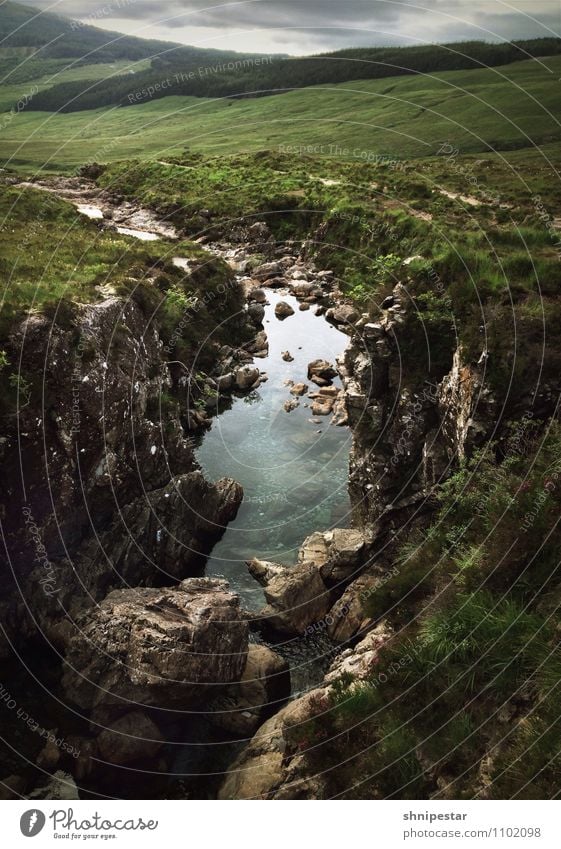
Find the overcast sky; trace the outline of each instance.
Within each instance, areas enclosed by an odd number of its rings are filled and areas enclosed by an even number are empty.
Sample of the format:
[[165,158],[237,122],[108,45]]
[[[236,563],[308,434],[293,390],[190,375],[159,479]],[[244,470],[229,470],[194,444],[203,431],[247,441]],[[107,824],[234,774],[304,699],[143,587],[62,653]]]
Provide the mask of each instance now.
[[561,34],[561,0],[276,0],[128,0],[27,0],[28,5],[55,12],[106,28],[144,37],[152,37],[195,45],[255,52],[278,52],[305,54],[351,46],[451,41],[470,39],[505,40]]

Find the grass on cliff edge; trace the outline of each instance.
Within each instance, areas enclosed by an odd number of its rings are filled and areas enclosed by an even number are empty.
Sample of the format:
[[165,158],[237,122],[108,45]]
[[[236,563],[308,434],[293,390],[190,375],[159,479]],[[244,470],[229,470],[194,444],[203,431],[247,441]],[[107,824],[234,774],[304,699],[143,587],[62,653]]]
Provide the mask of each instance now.
[[[460,71],[315,87],[257,99],[208,99],[188,97],[171,97],[137,106],[104,109],[65,115],[25,111],[7,122],[0,117],[0,161],[6,167],[67,172],[93,160],[111,161],[137,157],[157,159],[181,153],[186,147],[209,154],[227,154],[290,145],[299,150],[308,145],[318,146],[317,153],[360,162],[364,156],[382,154],[396,158],[428,156],[444,142],[460,148],[463,153],[496,149],[523,148],[561,139],[559,124],[561,57],[552,57],[488,69]],[[347,154],[334,152],[333,145],[348,150]]]
[[358,165],[268,151],[224,157],[180,156],[169,162],[128,161],[110,164],[98,180],[103,187],[155,208],[191,234],[227,231],[241,221],[266,220],[276,239],[307,240],[307,250],[321,267],[332,269],[338,275],[341,288],[376,319],[380,317],[380,305],[398,281],[403,284],[415,308],[399,346],[410,377],[415,370],[438,380],[450,369],[454,350],[461,341],[467,359],[477,362],[485,349],[488,355],[487,378],[500,395],[511,383],[510,400],[524,393],[542,366],[541,382],[554,381],[561,363],[559,234],[555,222],[561,214],[561,188],[556,175],[561,166],[561,145],[553,144],[540,151],[478,157],[441,156],[409,162]]
[[561,433],[559,422],[551,422],[544,437],[530,421],[513,423],[509,438],[477,454],[440,490],[441,507],[431,527],[403,545],[394,575],[365,601],[367,615],[389,619],[396,629],[363,684],[343,675],[330,699],[318,699],[309,723],[293,727],[292,752],[306,755],[310,771],[319,771],[328,781],[328,795],[355,798],[430,798],[467,799],[475,797],[547,799],[557,795],[561,779],[561,725],[558,706],[561,681],[561,574],[559,565],[561,492],[559,488]]
[[[2,284],[0,307],[0,382],[1,410],[11,412],[14,392],[28,381],[23,362],[23,373],[18,371],[19,350],[12,337],[22,319],[29,314],[43,314],[67,332],[70,346],[81,307],[111,296],[133,299],[143,310],[148,324],[153,321],[164,342],[181,326],[182,332],[175,340],[174,357],[189,362],[189,356],[217,326],[216,341],[222,344],[229,342],[229,327],[222,328],[223,311],[235,315],[241,307],[241,293],[236,285],[224,285],[232,280],[232,273],[225,263],[190,242],[145,242],[101,228],[78,213],[72,205],[40,190],[0,186],[0,273]],[[191,260],[191,271],[186,273],[172,265],[172,258],[178,255]],[[181,323],[196,302],[197,308],[191,321]]]

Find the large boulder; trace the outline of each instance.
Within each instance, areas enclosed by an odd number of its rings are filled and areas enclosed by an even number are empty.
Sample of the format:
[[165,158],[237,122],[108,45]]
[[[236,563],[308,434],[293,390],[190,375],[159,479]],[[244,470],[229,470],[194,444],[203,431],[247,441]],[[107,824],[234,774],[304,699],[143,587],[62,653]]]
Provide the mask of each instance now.
[[361,531],[354,529],[336,529],[325,532],[316,532],[305,540],[300,550],[298,558],[300,563],[313,563],[319,570],[322,578],[326,584],[331,585],[347,580],[363,566],[365,546],[365,538]]
[[267,606],[261,611],[260,616],[263,627],[277,633],[289,635],[303,634],[309,625],[321,619],[330,608],[330,597],[317,567],[309,563],[300,563],[293,566],[284,566],[254,560],[248,562],[249,571],[263,585]]
[[[43,632],[52,643],[62,650],[73,634],[73,620],[94,602],[101,602],[111,590],[135,585],[150,586],[182,579],[198,573],[203,559],[223,533],[227,525],[236,515],[243,500],[243,489],[237,482],[226,478],[211,484],[199,470],[175,478],[164,488],[149,493],[122,508],[120,517],[95,539],[87,541],[72,560],[58,561],[54,570],[56,577],[56,592],[50,597],[45,594],[38,579],[32,583],[33,602],[37,609],[37,620]],[[37,578],[41,577],[37,566]]]
[[174,589],[139,589],[114,591],[99,605],[82,617],[67,650],[63,686],[70,700],[103,721],[129,712],[131,707],[190,708],[208,701],[209,694],[217,695],[217,686],[239,681],[245,667],[248,645],[248,625],[241,613],[238,596],[229,591],[227,581],[199,578],[186,580]]
[[326,313],[326,318],[337,324],[347,325],[348,324],[354,324],[360,317],[359,311],[351,305],[342,304],[328,310]]

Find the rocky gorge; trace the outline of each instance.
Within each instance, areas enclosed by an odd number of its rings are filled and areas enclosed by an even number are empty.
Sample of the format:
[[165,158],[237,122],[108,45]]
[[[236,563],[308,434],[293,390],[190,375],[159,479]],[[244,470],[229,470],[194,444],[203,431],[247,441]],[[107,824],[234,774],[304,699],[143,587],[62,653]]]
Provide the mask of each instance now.
[[[37,721],[66,739],[73,752],[48,744],[29,752],[26,767],[3,777],[15,795],[52,794],[52,775],[82,796],[120,795],[120,767],[144,770],[153,783],[142,791],[134,782],[129,790],[168,796],[293,799],[330,797],[330,781],[309,758],[306,728],[325,711],[341,680],[360,683],[371,674],[394,629],[390,620],[371,615],[366,604],[395,574],[396,550],[406,536],[426,526],[435,509],[434,492],[462,459],[491,438],[498,418],[498,400],[485,378],[485,358],[475,364],[465,358],[461,343],[452,338],[436,361],[412,327],[414,308],[401,282],[365,313],[343,294],[335,273],[314,261],[314,240],[278,242],[264,220],[198,239],[197,252],[182,256],[176,226],[98,187],[90,178],[72,178],[43,184],[101,226],[138,239],[169,239],[169,259],[176,272],[199,282],[198,301],[188,300],[173,328],[165,328],[149,291],[163,267],[130,282],[129,295],[106,288],[97,301],[55,317],[31,314],[11,333],[9,354],[40,376],[40,386],[18,410],[17,426],[2,439],[1,452],[10,483],[2,493],[2,520],[9,533],[6,567],[11,583],[0,604],[5,636],[2,652],[7,665],[13,653],[33,651],[53,664],[52,693],[72,709],[73,718],[67,729],[53,723],[53,710]],[[269,354],[268,314],[282,329],[285,350],[276,360],[295,370],[274,413],[285,417],[306,416],[308,427],[351,436],[348,484],[351,510],[300,539],[293,562],[271,560],[269,546],[252,546],[243,569],[264,599],[257,608],[210,561],[243,511],[244,489],[233,475],[210,480],[200,459],[225,410],[255,402],[272,377],[260,367]],[[348,343],[336,359],[310,358],[304,375],[289,328],[300,312],[342,332]],[[307,655],[321,654],[321,668],[296,689],[290,647],[297,645],[305,669]],[[183,335],[196,343],[180,350]],[[25,693],[9,693],[18,704]]]

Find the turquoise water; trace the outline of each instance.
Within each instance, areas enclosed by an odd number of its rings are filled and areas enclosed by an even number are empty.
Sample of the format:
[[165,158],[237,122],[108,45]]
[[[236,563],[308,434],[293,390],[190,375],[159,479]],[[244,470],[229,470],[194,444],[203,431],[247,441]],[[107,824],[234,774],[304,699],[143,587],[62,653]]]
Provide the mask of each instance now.
[[[298,301],[292,296],[267,290],[268,301],[264,323],[269,342],[269,356],[265,359],[255,359],[255,363],[270,379],[248,397],[235,397],[231,407],[217,416],[196,455],[207,478],[213,480],[226,476],[236,479],[244,487],[244,500],[237,516],[213,550],[207,564],[206,575],[227,578],[233,590],[239,592],[246,607],[257,610],[263,603],[262,591],[247,571],[245,560],[255,557],[290,564],[296,561],[298,549],[306,537],[313,531],[351,525],[350,504],[347,490],[348,468],[351,434],[349,428],[330,425],[331,417],[313,417],[310,402],[304,395],[298,408],[287,414],[283,402],[292,398],[285,381],[304,382],[314,391],[318,388],[307,380],[307,363],[319,358],[334,362],[348,345],[348,337],[310,310],[300,312]],[[291,303],[296,313],[281,322],[274,315],[275,304],[281,300]],[[294,358],[293,362],[284,362],[281,355],[287,349]]]

